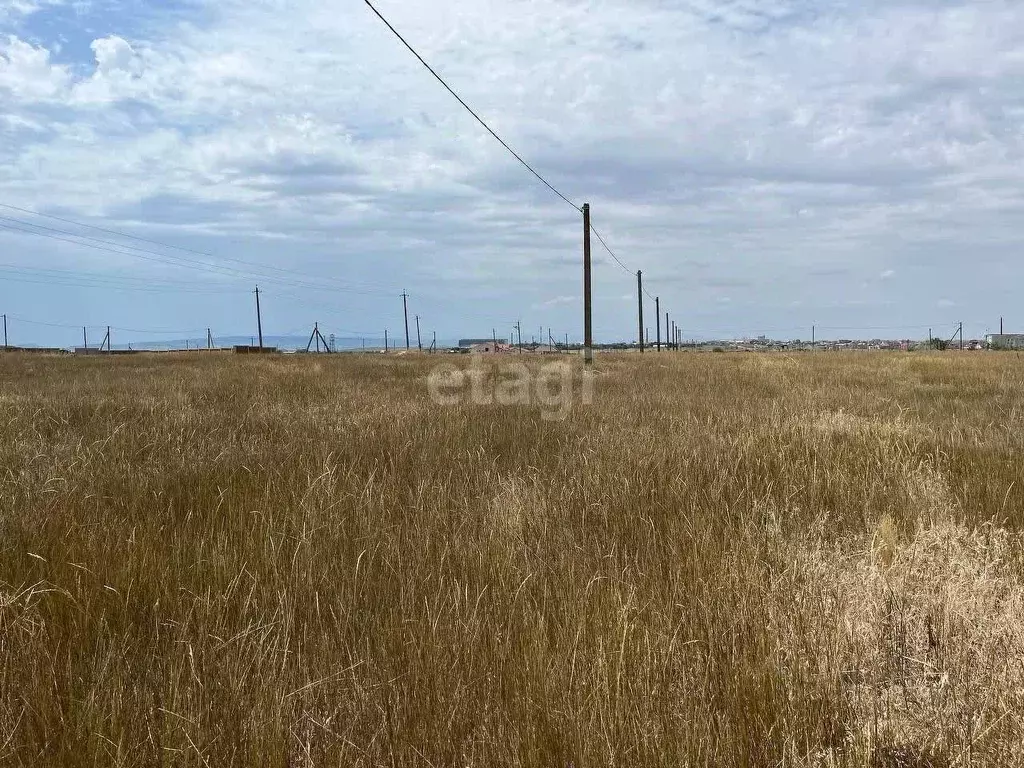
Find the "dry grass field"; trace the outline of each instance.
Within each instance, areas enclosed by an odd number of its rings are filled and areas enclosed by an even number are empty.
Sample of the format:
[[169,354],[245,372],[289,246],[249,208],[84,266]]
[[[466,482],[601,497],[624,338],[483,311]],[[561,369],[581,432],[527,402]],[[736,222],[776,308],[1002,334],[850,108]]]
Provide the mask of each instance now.
[[171,766],[305,768],[325,766],[879,766],[1024,766],[1024,362],[1016,355],[849,354],[600,356],[592,407],[575,403],[564,420],[544,420],[539,406],[434,405],[425,382],[438,358],[161,356],[77,359],[0,355],[0,766]]

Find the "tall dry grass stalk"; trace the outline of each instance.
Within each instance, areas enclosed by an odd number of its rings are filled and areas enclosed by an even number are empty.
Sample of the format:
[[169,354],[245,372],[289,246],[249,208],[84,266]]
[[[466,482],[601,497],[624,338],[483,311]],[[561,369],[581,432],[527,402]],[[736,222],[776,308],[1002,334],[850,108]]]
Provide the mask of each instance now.
[[410,357],[46,359],[0,355],[0,764],[14,766],[742,766],[999,766],[1024,764],[1024,569],[1020,533],[1024,517],[1024,370],[1012,356],[824,355],[807,356],[659,355],[601,358],[595,405],[550,422],[534,407],[434,407],[426,393],[431,359]]

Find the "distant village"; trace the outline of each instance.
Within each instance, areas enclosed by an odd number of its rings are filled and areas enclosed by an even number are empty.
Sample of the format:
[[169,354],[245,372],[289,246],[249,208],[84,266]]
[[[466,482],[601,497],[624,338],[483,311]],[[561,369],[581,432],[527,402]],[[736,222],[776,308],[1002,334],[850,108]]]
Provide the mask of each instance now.
[[[855,340],[849,339],[807,341],[799,339],[785,341],[772,339],[766,336],[753,338],[691,341],[676,346],[665,343],[644,343],[647,350],[656,348],[716,352],[736,351],[757,352],[784,351],[832,351],[877,350],[900,351],[961,350],[960,340],[950,341],[934,338],[930,340],[888,339]],[[525,352],[536,353],[574,352],[581,349],[581,345],[556,343],[541,344],[534,341],[518,345],[505,339],[463,339],[452,352],[484,354]],[[1001,350],[1012,351],[1024,351],[1024,334],[989,334],[983,339],[967,339],[962,342],[962,349],[966,351]],[[595,349],[628,351],[639,349],[639,343],[594,344]]]

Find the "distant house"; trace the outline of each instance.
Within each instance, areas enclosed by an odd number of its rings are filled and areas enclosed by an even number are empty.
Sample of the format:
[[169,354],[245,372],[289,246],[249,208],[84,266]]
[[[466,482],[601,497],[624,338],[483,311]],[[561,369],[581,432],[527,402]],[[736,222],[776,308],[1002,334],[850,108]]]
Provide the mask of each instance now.
[[469,346],[469,352],[472,354],[492,354],[507,350],[508,349],[507,345],[495,345],[492,339],[492,341],[478,343]]
[[988,334],[985,340],[986,346],[991,349],[1008,350],[1024,350],[1024,334]]

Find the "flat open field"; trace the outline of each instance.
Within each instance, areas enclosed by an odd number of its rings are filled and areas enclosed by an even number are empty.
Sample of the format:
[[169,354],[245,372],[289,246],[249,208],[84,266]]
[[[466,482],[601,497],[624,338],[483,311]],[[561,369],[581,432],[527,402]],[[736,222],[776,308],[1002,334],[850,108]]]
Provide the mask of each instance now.
[[999,766],[1024,764],[1024,362],[1013,354],[695,355],[599,356],[592,406],[574,389],[559,420],[541,405],[434,404],[426,380],[441,357],[149,357],[82,359],[0,355],[0,766],[489,766]]

